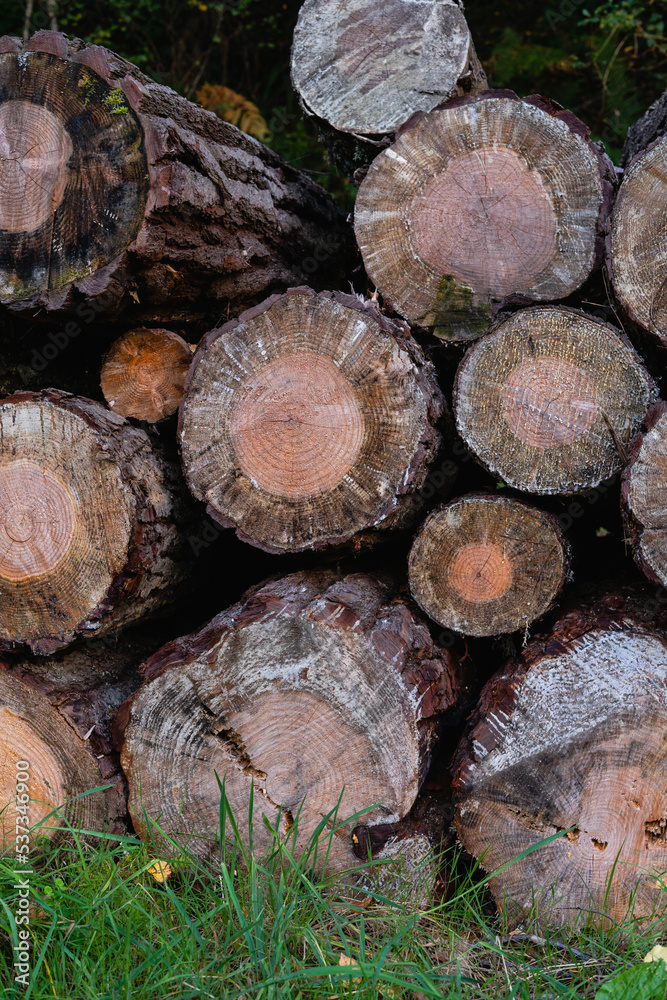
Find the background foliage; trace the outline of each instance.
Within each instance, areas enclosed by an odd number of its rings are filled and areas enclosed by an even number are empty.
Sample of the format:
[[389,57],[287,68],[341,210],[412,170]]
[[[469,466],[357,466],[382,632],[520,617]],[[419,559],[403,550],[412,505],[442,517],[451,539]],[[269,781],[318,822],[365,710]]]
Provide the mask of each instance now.
[[[191,98],[206,84],[227,87],[256,105],[266,124],[265,140],[289,161],[306,170],[340,196],[350,196],[346,182],[328,163],[310,126],[303,119],[289,81],[289,55],[292,31],[302,0],[56,0],[57,27],[92,42],[107,45],[141,67],[149,75]],[[595,138],[603,138],[612,157],[617,161],[627,128],[667,86],[667,0],[607,0],[600,4],[579,0],[470,0],[466,11],[478,51],[493,86],[509,87],[522,96],[537,92],[554,99],[578,114],[591,128]],[[0,7],[0,34],[23,34],[26,0],[2,0]],[[48,26],[46,0],[34,0],[30,30]]]

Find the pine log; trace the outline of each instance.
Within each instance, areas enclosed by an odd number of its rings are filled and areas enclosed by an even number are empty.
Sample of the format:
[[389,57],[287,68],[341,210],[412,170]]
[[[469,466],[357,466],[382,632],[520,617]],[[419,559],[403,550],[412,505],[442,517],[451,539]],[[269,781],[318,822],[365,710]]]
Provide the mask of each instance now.
[[618,195],[612,217],[609,264],[615,294],[622,307],[633,320],[650,333],[663,345],[667,345],[667,251],[664,238],[665,220],[667,216],[667,136],[659,139],[631,162],[625,173]]
[[184,392],[185,379],[192,359],[192,352],[188,344],[178,335],[168,330],[140,328],[126,333],[114,343],[106,355],[101,372],[101,388],[109,408],[121,416],[155,423],[176,412]]
[[636,563],[651,582],[667,587],[667,516],[665,472],[667,468],[667,404],[661,401],[647,413],[642,431],[632,442],[629,452],[629,461],[624,471],[621,490],[621,502],[627,537],[631,545]]
[[346,541],[366,529],[402,525],[421,502],[418,493],[441,439],[434,426],[445,405],[431,366],[403,323],[393,323],[352,296],[297,289],[275,297],[204,337],[195,354],[180,412],[179,429],[184,469],[193,496],[208,503],[208,514],[224,526],[235,527],[240,538],[270,552],[298,551]]
[[570,113],[539,97],[520,100],[509,91],[496,91],[474,98],[455,99],[405,129],[392,147],[378,155],[360,188],[355,209],[355,230],[367,271],[386,301],[410,322],[432,330],[435,335],[448,341],[470,341],[488,331],[492,318],[508,301],[526,304],[563,298],[579,287],[602,260],[614,175],[611,163],[590,140],[587,128]]
[[300,282],[308,272],[319,287],[336,287],[354,262],[353,241],[347,224],[327,193],[256,140],[143,75],[136,67],[104,48],[53,32],[38,31],[27,44],[10,37],[0,38],[0,187],[4,193],[0,222],[0,300],[31,311],[73,311],[86,322],[98,314],[116,317],[123,308],[137,325],[189,324],[205,330],[224,313],[235,313],[273,290]]
[[[109,824],[104,793],[83,794],[104,785],[98,765],[75,730],[42,695],[0,668],[0,848],[18,848],[18,854],[29,855],[36,848],[36,837],[46,837],[53,842],[68,824],[79,830],[101,831]],[[36,827],[28,840],[24,839],[28,829]]]
[[298,573],[251,590],[239,604],[222,613],[198,633],[166,645],[145,664],[143,688],[120,711],[115,724],[122,765],[130,786],[129,809],[139,836],[153,835],[150,818],[159,819],[161,830],[206,857],[219,841],[219,776],[243,836],[247,838],[250,794],[254,783],[254,841],[259,850],[271,842],[262,818],[281,834],[289,833],[298,817],[297,850],[302,850],[323,818],[337,807],[339,823],[361,810],[370,810],[334,835],[331,862],[342,868],[354,864],[352,829],[361,821],[367,826],[397,822],[409,812],[424,779],[441,714],[455,704],[464,685],[461,669],[450,653],[436,648],[420,615],[396,596],[393,586],[362,574],[339,578],[334,572]]
[[93,401],[50,390],[39,393],[19,392],[0,402],[0,649],[28,646],[36,653],[47,654],[70,643],[77,633],[107,635],[157,609],[171,599],[188,566],[180,527],[186,523],[185,498],[181,498],[176,467],[167,461],[148,435]]
[[643,116],[628,129],[621,160],[621,167],[626,169],[633,160],[659,139],[667,134],[667,91],[652,104]]
[[[667,794],[665,787],[667,708],[667,643],[664,626],[664,601],[660,628],[650,623],[657,601],[647,592],[636,605],[623,597],[610,597],[591,608],[566,614],[548,637],[531,644],[487,684],[454,759],[455,824],[463,846],[490,872],[511,865],[489,883],[497,903],[514,920],[520,920],[531,910],[538,923],[553,926],[583,924],[589,917],[597,924],[656,916],[664,902],[662,877],[667,867]],[[523,851],[564,830],[566,834],[510,865]]]
[[417,112],[428,112],[453,95],[487,90],[487,79],[476,55],[462,6],[450,0],[426,0],[417,4],[404,0],[351,0],[307,0],[301,8],[294,34],[291,59],[292,81],[305,113],[312,117],[335,162],[349,175],[366,168],[388,139]]
[[485,494],[470,494],[432,512],[416,536],[409,558],[410,589],[415,600],[430,617],[444,627],[470,636],[487,636],[523,630],[552,607],[567,578],[569,565],[569,548],[554,518],[538,509],[513,499]]
[[627,449],[656,394],[654,384],[628,340],[614,328],[595,318],[565,307],[543,307],[519,311],[498,325],[494,332],[469,349],[456,375],[454,406],[458,431],[477,459],[496,476],[517,489],[536,494],[572,494],[595,486],[620,470],[627,460]]

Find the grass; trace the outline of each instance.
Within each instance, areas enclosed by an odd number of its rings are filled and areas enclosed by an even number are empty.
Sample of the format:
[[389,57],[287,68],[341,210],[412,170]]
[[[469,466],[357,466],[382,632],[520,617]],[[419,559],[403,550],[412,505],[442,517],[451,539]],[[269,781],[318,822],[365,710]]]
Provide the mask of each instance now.
[[641,929],[630,922],[607,931],[586,927],[573,935],[542,932],[528,918],[520,933],[509,931],[493,910],[487,890],[488,878],[451,849],[440,859],[449,875],[447,890],[415,905],[414,883],[401,871],[391,874],[400,889],[389,898],[380,889],[388,874],[385,866],[374,862],[365,867],[363,893],[346,879],[322,879],[315,874],[337,825],[335,812],[323,822],[303,856],[294,857],[295,830],[287,841],[272,830],[272,847],[261,856],[243,844],[221,788],[221,855],[214,861],[201,861],[162,834],[155,824],[156,842],[148,845],[130,837],[97,839],[74,831],[56,847],[44,843],[32,866],[30,928],[32,943],[31,979],[27,987],[12,982],[13,946],[19,942],[14,917],[17,899],[14,857],[0,858],[0,994],[3,999],[50,1000],[189,1000],[197,998],[260,1000],[446,998],[453,1000],[525,1000],[529,998],[620,1000],[664,1000],[667,993],[667,964],[642,964],[645,953],[663,938],[664,924],[657,920]]

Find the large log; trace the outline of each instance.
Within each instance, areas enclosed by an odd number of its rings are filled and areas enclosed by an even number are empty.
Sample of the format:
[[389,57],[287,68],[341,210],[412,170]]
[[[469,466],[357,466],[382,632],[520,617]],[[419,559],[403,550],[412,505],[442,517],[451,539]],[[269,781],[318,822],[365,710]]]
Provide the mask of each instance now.
[[[84,794],[104,785],[97,762],[75,730],[49,702],[47,698],[4,670],[0,667],[0,848],[13,848],[28,861],[37,837],[57,839],[68,826],[85,831],[102,831],[108,824],[108,813],[104,793]],[[35,828],[29,838],[29,828]]]
[[308,272],[319,287],[336,287],[350,267],[353,241],[347,225],[328,194],[262,144],[143,75],[136,67],[104,48],[42,30],[26,43],[7,37],[0,39],[0,186],[3,191],[0,232],[0,300],[33,311],[73,310],[86,321],[93,310],[115,316],[124,308],[138,325],[190,324],[205,330],[221,315],[237,312],[275,289],[299,283]]
[[455,99],[405,129],[392,147],[378,155],[360,188],[355,209],[355,229],[368,274],[386,300],[408,321],[430,329],[443,340],[468,341],[486,332],[494,315],[508,302],[530,303],[562,299],[579,287],[602,260],[614,178],[612,163],[590,140],[587,128],[570,113],[537,96],[520,101],[509,91],[495,91],[473,98]]
[[200,344],[189,373],[178,426],[185,474],[194,496],[208,504],[208,513],[222,525],[235,527],[240,538],[270,552],[296,551],[344,542],[368,529],[403,526],[421,503],[418,493],[441,439],[435,425],[445,406],[432,367],[403,324],[391,322],[355,297],[329,293],[318,294],[302,288],[274,297],[230,323],[209,333]]
[[[563,617],[549,636],[533,643],[488,682],[455,757],[456,827],[463,846],[490,872],[509,865],[489,883],[497,903],[514,921],[531,912],[539,924],[554,926],[584,924],[590,916],[595,923],[653,918],[664,905],[662,878],[667,867],[667,792],[665,787],[667,708],[667,644],[664,627],[664,604],[647,592],[633,602],[623,597],[610,597],[583,611],[575,610]],[[523,851],[565,830],[566,834],[510,865]],[[663,612],[659,627],[651,622],[657,610]]]
[[444,627],[470,636],[487,636],[523,630],[552,607],[567,578],[569,565],[569,548],[554,518],[538,509],[510,498],[485,494],[471,494],[439,508],[430,515],[417,533],[409,558],[410,589],[415,600],[430,617]]
[[292,81],[305,112],[314,119],[319,133],[337,164],[350,175],[365,169],[393,134],[417,112],[428,112],[453,95],[485,90],[488,84],[474,49],[462,6],[452,0],[426,0],[417,4],[409,0],[351,0],[307,0],[301,8],[295,29],[291,57]]
[[609,264],[615,294],[624,309],[632,319],[656,338],[663,346],[667,344],[667,252],[664,236],[665,220],[667,216],[667,137],[662,137],[637,154],[626,170],[617,198],[612,218]]
[[621,469],[626,461],[628,447],[657,392],[638,354],[618,330],[595,318],[565,307],[540,307],[519,311],[498,325],[494,332],[470,348],[457,372],[454,399],[457,427],[466,444],[484,466],[510,486],[535,494],[572,494],[595,486]]
[[77,633],[107,635],[157,609],[171,599],[188,566],[181,528],[185,525],[188,512],[175,465],[168,461],[148,435],[93,401],[46,389],[43,393],[17,393],[0,402],[0,649],[25,645],[44,655],[70,643]]
[[168,330],[140,328],[126,333],[113,344],[105,356],[100,378],[102,392],[110,408],[121,416],[155,423],[175,413],[183,396],[186,376],[192,360],[192,349],[180,336]]
[[130,786],[129,808],[138,834],[151,836],[150,818],[158,820],[163,831],[207,857],[219,841],[219,775],[243,835],[248,836],[249,795],[254,782],[254,836],[259,850],[271,841],[262,819],[284,835],[298,818],[297,848],[302,851],[318,824],[339,804],[339,823],[361,810],[370,810],[336,835],[330,861],[340,868],[354,864],[352,828],[395,823],[408,814],[425,775],[441,714],[455,704],[463,688],[462,670],[451,654],[436,647],[419,615],[388,584],[362,574],[339,578],[332,572],[296,574],[251,590],[242,602],[220,615],[198,633],[168,644],[143,666],[144,686],[120,711],[115,724],[122,765]]
[[647,414],[642,431],[631,444],[628,464],[624,470],[621,492],[621,498],[627,537],[631,545],[636,563],[650,581],[663,587],[667,586],[667,505],[665,501],[667,484],[666,480],[667,464],[667,404],[660,401]]

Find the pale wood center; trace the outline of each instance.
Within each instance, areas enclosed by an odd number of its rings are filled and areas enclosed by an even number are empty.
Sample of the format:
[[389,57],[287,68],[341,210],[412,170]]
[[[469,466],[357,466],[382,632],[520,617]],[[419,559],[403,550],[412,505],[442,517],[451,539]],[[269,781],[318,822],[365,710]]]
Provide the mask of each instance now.
[[413,200],[410,216],[410,237],[413,248],[420,258],[443,275],[450,275],[469,284],[479,293],[500,298],[529,287],[556,255],[556,216],[547,190],[538,172],[530,168],[524,159],[511,149],[493,147],[462,152],[452,158],[443,171],[427,181],[422,190]]
[[59,825],[58,817],[49,815],[53,809],[63,803],[66,796],[62,771],[54,754],[30,724],[3,706],[0,710],[0,847],[8,847],[14,844],[17,828],[21,833],[25,828],[22,820],[17,824],[17,795],[17,762],[26,760],[29,764],[27,785],[29,800],[27,804],[27,816],[30,828],[44,820],[36,835],[46,835],[50,829]]
[[512,371],[501,393],[503,417],[513,432],[525,443],[540,449],[571,444],[591,427],[597,417],[599,406],[596,391],[586,373],[570,362],[552,357],[540,357],[525,360]]
[[329,490],[336,486],[355,464],[364,440],[365,421],[354,389],[330,358],[311,352],[302,352],[283,357],[269,363],[245,382],[232,411],[230,422],[230,435],[237,461],[243,473],[260,488],[277,496],[300,499]]
[[66,554],[73,536],[76,519],[74,503],[69,492],[61,482],[34,463],[27,461],[16,461],[0,467],[0,577],[13,581],[22,580],[49,572]]
[[73,151],[72,141],[61,120],[46,108],[23,100],[11,100],[0,105],[0,229],[10,232],[31,232],[37,229],[51,217],[61,203],[69,176],[68,163]]
[[508,591],[512,584],[513,574],[511,562],[499,546],[491,543],[471,543],[464,546],[457,551],[449,568],[448,579],[452,587],[467,601],[478,604],[498,599]]

